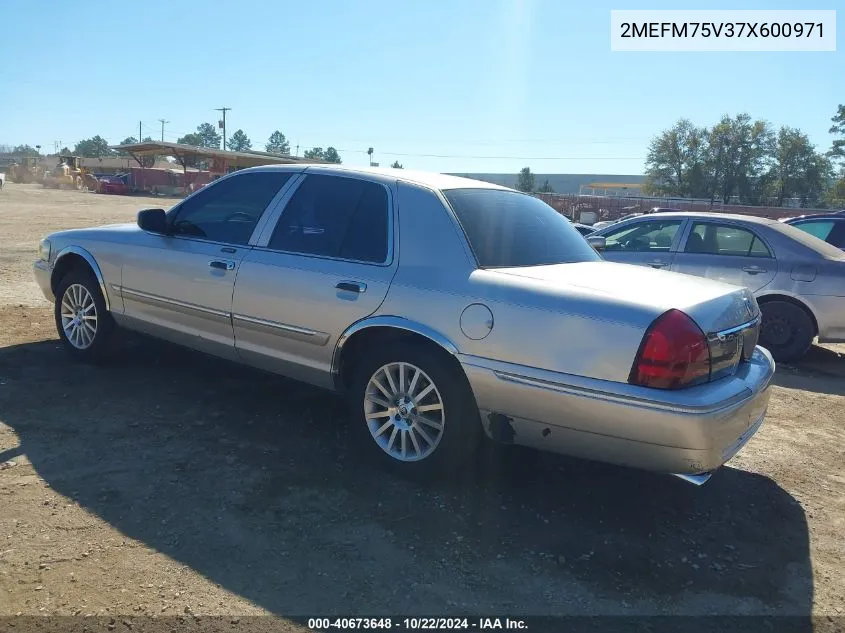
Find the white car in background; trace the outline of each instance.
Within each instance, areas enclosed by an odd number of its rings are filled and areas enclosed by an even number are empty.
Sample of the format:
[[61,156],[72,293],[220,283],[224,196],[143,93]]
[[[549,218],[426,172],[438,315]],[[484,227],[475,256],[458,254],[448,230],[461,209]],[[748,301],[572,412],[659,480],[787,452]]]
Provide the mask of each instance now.
[[642,213],[633,213],[621,217],[615,220],[609,220],[597,222],[591,225],[594,230],[598,230],[611,225],[636,217],[643,215]]

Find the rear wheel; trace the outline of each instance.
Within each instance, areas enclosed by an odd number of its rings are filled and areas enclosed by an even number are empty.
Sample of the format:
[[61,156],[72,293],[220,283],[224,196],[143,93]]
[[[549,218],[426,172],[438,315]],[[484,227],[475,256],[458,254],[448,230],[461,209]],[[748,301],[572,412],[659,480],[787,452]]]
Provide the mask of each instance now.
[[443,352],[419,344],[401,344],[371,352],[356,365],[349,396],[355,433],[368,452],[388,468],[401,475],[431,477],[453,475],[472,460],[481,436],[481,429],[475,401],[463,372]]
[[60,282],[57,289],[55,307],[55,318],[58,334],[65,348],[74,358],[84,361],[92,362],[103,360],[111,350],[114,337],[115,324],[105,305],[105,301],[96,278],[90,272],[79,270],[71,270]]
[[795,304],[784,301],[770,301],[761,305],[762,317],[762,324],[759,343],[769,350],[776,361],[785,362],[796,360],[805,354],[811,345],[815,334],[813,321],[807,311]]

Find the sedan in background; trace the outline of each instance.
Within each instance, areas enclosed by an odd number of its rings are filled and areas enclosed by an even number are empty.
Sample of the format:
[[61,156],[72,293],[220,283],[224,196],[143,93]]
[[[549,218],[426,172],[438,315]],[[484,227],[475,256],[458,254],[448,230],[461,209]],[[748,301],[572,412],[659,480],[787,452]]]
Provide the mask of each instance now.
[[625,221],[632,218],[639,217],[644,214],[640,213],[633,213],[621,217],[615,220],[607,220],[594,223],[591,227],[595,230],[601,229],[606,227],[612,225]]
[[592,234],[596,229],[591,226],[579,223],[573,222],[572,225],[578,232],[585,236]]
[[98,178],[98,188],[100,193],[106,194],[127,195],[130,191],[129,180],[130,174],[116,174]]
[[793,226],[814,236],[842,250],[845,250],[845,212],[840,211],[828,214],[807,215],[794,218],[790,218],[782,220],[785,224]]
[[[747,287],[755,294],[763,314],[761,344],[771,351],[776,360],[788,361],[800,358],[809,348],[817,335],[819,342],[845,342],[845,253],[815,236],[782,222],[749,216],[709,213],[690,213],[678,212],[644,216],[607,227],[590,235],[590,240],[608,260],[695,275]],[[604,237],[604,245],[595,241]]]

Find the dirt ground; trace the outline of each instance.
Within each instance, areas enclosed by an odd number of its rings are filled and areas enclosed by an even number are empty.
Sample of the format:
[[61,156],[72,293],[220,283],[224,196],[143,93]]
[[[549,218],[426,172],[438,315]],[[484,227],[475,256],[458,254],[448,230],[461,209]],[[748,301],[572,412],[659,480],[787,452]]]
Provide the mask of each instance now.
[[700,489],[671,478],[514,449],[481,459],[467,480],[425,487],[386,476],[354,454],[342,405],[332,396],[293,382],[150,341],[133,342],[126,357],[106,368],[71,363],[59,347],[49,307],[32,280],[30,269],[38,239],[52,230],[133,220],[138,208],[173,204],[167,200],[46,190],[37,186],[8,184],[0,193],[0,615],[29,614],[129,616],[191,614],[238,616],[269,613],[287,616],[323,614],[744,614],[845,616],[845,346],[816,346],[797,367],[779,367],[767,421],[745,450]]

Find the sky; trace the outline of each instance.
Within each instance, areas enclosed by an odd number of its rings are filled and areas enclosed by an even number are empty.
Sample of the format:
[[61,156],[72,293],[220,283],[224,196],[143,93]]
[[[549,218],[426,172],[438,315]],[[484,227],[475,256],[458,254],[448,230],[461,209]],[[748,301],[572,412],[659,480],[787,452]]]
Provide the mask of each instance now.
[[[822,151],[830,148],[830,119],[845,98],[845,26],[837,29],[837,52],[700,53],[610,52],[610,9],[799,9],[804,2],[685,2],[529,0],[328,0],[309,2],[290,0],[184,0],[179,2],[152,0],[131,4],[91,0],[81,12],[76,3],[4,2],[0,31],[0,144],[40,144],[45,151],[99,134],[113,144],[137,134],[140,120],[144,136],[161,137],[160,119],[165,119],[164,140],[172,141],[220,115],[214,108],[228,107],[227,134],[241,127],[260,151],[273,130],[281,130],[300,153],[313,146],[336,146],[345,164],[366,166],[368,146],[382,167],[397,160],[406,167],[433,171],[514,173],[526,166],[539,173],[641,174],[649,140],[683,116],[700,125],[711,125],[724,114],[748,113],[771,123],[801,128]],[[821,0],[812,9],[835,9],[839,1]]]

